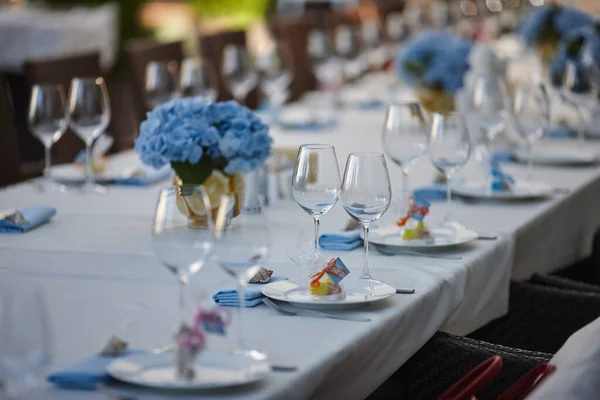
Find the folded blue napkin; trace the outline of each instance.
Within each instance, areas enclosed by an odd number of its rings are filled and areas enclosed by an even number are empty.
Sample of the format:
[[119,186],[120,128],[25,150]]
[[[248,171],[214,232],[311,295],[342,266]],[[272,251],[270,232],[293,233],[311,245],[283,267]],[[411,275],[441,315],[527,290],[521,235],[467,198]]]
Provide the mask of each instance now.
[[545,136],[550,138],[557,139],[564,139],[573,136],[573,130],[568,127],[564,126],[557,126],[555,127],[550,128],[545,132]]
[[363,242],[360,236],[361,229],[357,229],[353,230],[333,233],[326,233],[319,236],[319,246],[323,249],[328,250],[349,251],[362,246]]
[[332,127],[337,124],[337,120],[332,118],[328,120],[322,121],[308,121],[298,122],[281,120],[277,122],[281,128],[285,130],[294,130],[315,131],[327,129]]
[[[71,365],[63,369],[53,373],[48,376],[48,381],[56,385],[66,389],[87,390],[94,390],[98,383],[107,383],[112,379],[106,370],[109,364],[119,357],[94,355]],[[139,350],[126,350],[120,357],[142,352]]]
[[133,186],[148,186],[162,181],[167,179],[171,177],[172,171],[170,168],[161,168],[159,169],[146,169],[144,174],[140,176],[135,176],[124,178],[119,178],[115,179],[114,184],[118,185]]
[[436,185],[425,186],[416,189],[412,192],[416,196],[424,199],[431,202],[442,201],[446,200],[446,184],[434,184]]
[[56,209],[51,207],[39,206],[24,207],[20,211],[27,223],[18,224],[7,220],[0,220],[0,233],[25,233],[49,221],[56,213]]
[[[244,289],[244,307],[253,307],[261,303],[263,298],[262,289],[266,284],[248,284]],[[226,289],[218,292],[213,295],[213,301],[217,304],[223,306],[228,306],[237,307],[239,304],[238,290],[234,288],[235,289]],[[286,280],[288,279],[284,277],[272,276],[270,282]]]

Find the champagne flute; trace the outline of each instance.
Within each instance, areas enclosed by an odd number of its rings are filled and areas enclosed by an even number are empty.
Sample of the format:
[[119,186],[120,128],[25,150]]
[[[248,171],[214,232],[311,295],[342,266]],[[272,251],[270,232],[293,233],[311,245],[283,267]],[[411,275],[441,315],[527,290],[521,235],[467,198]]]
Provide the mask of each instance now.
[[387,109],[386,118],[383,133],[383,143],[386,154],[402,169],[403,178],[402,187],[402,198],[400,202],[403,205],[402,209],[397,210],[399,215],[404,214],[408,210],[407,203],[409,195],[409,172],[425,154],[427,150],[428,132],[428,126],[425,115],[419,103],[413,102],[407,103],[398,103],[390,104]]
[[314,250],[316,255],[318,251],[319,228],[320,218],[336,204],[341,194],[341,183],[338,162],[334,147],[330,145],[318,144],[305,144],[300,147],[298,152],[292,180],[292,187],[293,197],[303,210],[313,217],[314,223]]
[[[246,192],[243,202],[238,208],[236,204],[234,195],[226,194],[221,197],[215,220],[214,234],[215,238],[215,249],[214,258],[224,271],[231,275],[236,281],[239,301],[238,314],[238,330],[237,347],[233,353],[246,355],[249,359],[263,360],[267,357],[262,352],[255,350],[249,350],[245,345],[243,328],[244,294],[244,289],[250,279],[254,276],[268,256],[270,245],[270,237],[269,226],[264,211],[262,199],[255,188]],[[247,183],[251,179],[246,179]]]
[[447,205],[448,210],[445,220],[446,225],[451,226],[457,224],[452,221],[451,214],[451,183],[453,175],[468,161],[471,150],[471,144],[468,129],[467,121],[464,115],[458,112],[446,114],[434,113],[430,132],[428,153],[431,161],[438,170],[445,175],[446,183]]
[[158,106],[171,100],[177,97],[178,89],[177,70],[178,66],[176,61],[152,61],[147,64],[146,68],[145,91],[145,99],[147,108],[151,110]]
[[188,97],[201,96],[207,101],[211,103],[217,99],[218,91],[218,80],[215,72],[208,63],[204,62],[196,58],[189,58],[182,61],[179,87],[180,93],[180,97]]
[[189,218],[197,215],[206,216],[206,210],[212,210],[210,201],[206,192],[203,187],[195,185],[181,185],[164,188],[160,191],[155,211],[152,229],[152,239],[154,250],[157,256],[167,269],[175,275],[180,285],[179,308],[181,320],[185,319],[185,301],[187,285],[192,275],[198,272],[204,265],[213,248],[213,241],[212,218],[204,218],[202,224],[193,224]]
[[111,116],[110,102],[104,78],[98,77],[96,78],[74,78],[71,83],[68,102],[69,121],[69,125],[79,138],[85,142],[86,148],[86,173],[87,177],[86,182],[83,187],[84,192],[89,193],[106,193],[106,189],[102,186],[95,184],[93,165],[92,145],[97,138],[102,135],[109,124]]
[[32,89],[27,122],[30,131],[41,141],[44,146],[45,152],[45,161],[44,178],[40,185],[40,189],[47,192],[56,191],[62,192],[66,191],[66,187],[54,181],[51,175],[51,148],[62,136],[66,130],[68,125],[68,117],[65,106],[66,100],[64,91],[62,85],[34,85]]
[[370,272],[368,258],[370,225],[382,216],[389,208],[392,196],[389,175],[384,155],[380,153],[351,153],[348,158],[342,182],[342,193],[341,197],[345,211],[363,227],[364,253],[363,269],[360,278],[372,280]]
[[255,69],[254,61],[248,51],[244,46],[234,45],[227,45],[223,51],[222,75],[236,101],[241,104],[245,104],[246,96],[258,85],[258,75]]
[[549,99],[546,88],[542,83],[534,84],[517,87],[514,94],[513,109],[513,113],[515,125],[517,132],[526,140],[530,157],[529,155],[527,170],[527,180],[531,180],[534,166],[534,160],[533,149],[534,145],[544,134],[550,123],[550,106]]
[[45,375],[51,363],[53,355],[53,339],[47,307],[47,303],[44,293],[41,288],[30,284],[23,284],[21,277],[19,281],[11,278],[0,286],[0,338],[0,397],[10,399],[24,399],[36,396],[35,392],[44,381]]

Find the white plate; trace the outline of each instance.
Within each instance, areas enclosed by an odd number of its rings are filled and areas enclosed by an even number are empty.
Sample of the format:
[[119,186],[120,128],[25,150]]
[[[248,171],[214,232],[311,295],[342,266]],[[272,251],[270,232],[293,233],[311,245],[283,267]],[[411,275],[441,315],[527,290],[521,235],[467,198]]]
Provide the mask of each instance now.
[[544,148],[536,149],[532,152],[522,149],[515,151],[515,157],[518,161],[525,162],[532,160],[535,164],[548,165],[566,166],[589,165],[598,162],[599,158],[597,153],[583,149],[577,149],[559,148],[548,147]]
[[[99,183],[111,182],[117,179],[130,176],[137,171],[143,171],[144,167],[137,155],[133,152],[126,152],[108,157],[105,161],[106,169],[103,173],[95,174],[95,180]],[[75,164],[61,164],[52,167],[52,175],[55,180],[63,182],[81,183],[85,182],[86,176],[85,171],[82,167]]]
[[361,307],[384,299],[393,296],[396,292],[395,288],[382,282],[365,280],[349,277],[343,280],[341,284],[345,292],[345,296],[340,299],[326,299],[311,295],[308,291],[308,278],[305,283],[298,281],[284,281],[274,282],[267,285],[262,289],[262,293],[266,296],[272,299],[289,303],[300,307],[318,309],[348,309]]
[[267,361],[253,362],[251,366],[247,358],[242,355],[224,354],[207,351],[202,351],[196,361],[195,377],[191,380],[181,380],[176,378],[174,366],[174,353],[150,354],[137,354],[117,359],[107,366],[107,372],[114,378],[124,382],[141,386],[165,389],[189,390],[194,389],[212,389],[242,385],[256,382],[265,378],[270,373],[271,367]]
[[533,199],[553,195],[554,189],[551,185],[541,182],[529,181],[517,181],[511,191],[493,191],[489,190],[489,182],[485,181],[460,181],[452,183],[452,192],[460,196],[493,200],[518,200]]
[[437,227],[439,228],[431,228],[430,232],[432,236],[430,240],[402,240],[402,229],[395,226],[384,226],[382,227],[374,228],[370,231],[369,238],[369,242],[379,246],[385,246],[392,249],[394,248],[410,250],[439,249],[457,246],[477,240],[479,236],[477,233],[469,229],[462,229],[456,230],[449,228]]

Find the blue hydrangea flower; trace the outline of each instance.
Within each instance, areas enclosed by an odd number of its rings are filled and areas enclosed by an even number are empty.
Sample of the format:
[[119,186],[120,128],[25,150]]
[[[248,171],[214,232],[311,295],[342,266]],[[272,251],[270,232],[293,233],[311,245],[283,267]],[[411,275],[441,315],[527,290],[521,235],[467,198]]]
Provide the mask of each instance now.
[[414,87],[440,88],[451,94],[455,94],[463,85],[464,74],[469,68],[468,57],[474,42],[443,32],[430,31],[422,33],[404,46],[397,57],[397,75],[408,85]]
[[135,143],[135,148],[143,163],[158,168],[173,162],[194,165],[208,157],[214,167],[230,174],[237,172],[247,172],[260,166],[271,154],[272,140],[268,133],[268,127],[248,109],[233,101],[217,103],[208,103],[200,97],[171,100],[149,112],[140,127],[140,134]]
[[594,22],[593,18],[587,14],[574,8],[555,5],[546,5],[534,8],[524,21],[520,28],[520,32],[528,46],[534,46],[545,40],[553,40],[558,41],[564,36],[574,29],[593,26]]

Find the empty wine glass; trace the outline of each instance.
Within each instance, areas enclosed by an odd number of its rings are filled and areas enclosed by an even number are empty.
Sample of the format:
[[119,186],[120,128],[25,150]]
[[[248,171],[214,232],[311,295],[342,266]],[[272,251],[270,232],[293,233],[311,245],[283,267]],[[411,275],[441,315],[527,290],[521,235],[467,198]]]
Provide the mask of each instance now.
[[448,225],[456,224],[452,221],[451,214],[451,186],[452,178],[457,171],[468,161],[471,150],[471,144],[468,129],[467,121],[464,115],[458,112],[446,114],[440,114],[434,113],[430,132],[428,153],[431,161],[438,170],[445,175],[446,183],[447,205],[448,210],[446,215],[445,222]]
[[425,115],[419,103],[413,102],[401,103],[390,104],[387,109],[386,117],[383,132],[383,143],[385,152],[402,170],[403,175],[402,190],[402,197],[399,203],[403,205],[402,209],[395,210],[399,215],[404,214],[407,210],[407,202],[409,195],[409,172],[425,154],[427,150],[427,146],[429,130]]
[[289,87],[292,82],[294,74],[293,67],[293,54],[282,44],[274,44],[270,50],[257,57],[256,67],[260,75],[260,89],[267,98],[273,113],[272,118],[275,121],[278,110],[289,99]]
[[[30,398],[44,381],[45,375],[51,363],[53,355],[53,339],[47,307],[47,301],[41,288],[11,278],[0,287],[0,339],[0,384],[0,397],[10,399]],[[2,392],[6,397],[1,396]]]
[[337,56],[343,61],[343,76],[347,82],[357,79],[364,73],[367,66],[361,54],[361,46],[357,35],[351,27],[344,25],[340,25],[335,32],[335,48]]
[[66,130],[68,125],[68,118],[65,105],[66,100],[64,91],[62,85],[34,85],[32,89],[28,115],[28,126],[30,131],[41,141],[44,146],[45,152],[45,161],[44,178],[40,187],[44,191],[57,191],[64,192],[66,187],[54,181],[51,175],[51,148],[62,136]]
[[527,180],[531,180],[534,163],[533,148],[536,141],[543,137],[544,133],[548,127],[550,122],[550,106],[549,99],[546,88],[542,83],[517,86],[515,90],[513,104],[513,115],[516,129],[519,134],[526,140],[529,153],[527,172]]
[[313,217],[314,223],[314,252],[318,253],[319,224],[321,216],[328,212],[338,201],[341,191],[341,183],[338,162],[334,147],[330,145],[318,144],[306,144],[301,146],[298,152],[292,180],[293,197],[303,210]]
[[188,58],[182,62],[179,87],[180,93],[180,97],[191,97],[198,96],[202,97],[207,101],[211,103],[217,99],[218,91],[218,79],[215,71],[211,68],[209,64],[196,58]]
[[342,182],[342,193],[341,197],[345,211],[363,227],[364,255],[363,268],[360,279],[372,279],[370,272],[368,258],[370,225],[382,216],[389,208],[392,196],[389,175],[384,155],[380,153],[351,153],[348,158]]
[[104,79],[101,76],[96,78],[74,78],[71,83],[68,102],[69,121],[69,125],[79,138],[85,142],[86,148],[86,182],[83,187],[83,190],[88,193],[106,193],[106,189],[99,185],[95,184],[93,165],[92,145],[97,138],[102,135],[109,124],[111,116],[110,101]]
[[207,211],[212,209],[210,201],[203,187],[195,185],[181,185],[164,188],[160,191],[155,211],[152,229],[152,239],[154,250],[157,256],[167,269],[175,275],[180,285],[179,309],[182,322],[185,316],[185,304],[186,288],[191,276],[199,271],[204,265],[213,248],[213,219],[206,217]]
[[407,28],[402,13],[391,13],[386,17],[385,22],[385,30],[386,36],[391,45],[390,52],[391,54],[395,54],[400,45],[407,35]]
[[599,73],[598,68],[594,61],[584,54],[581,61],[577,63],[571,60],[567,60],[563,77],[562,88],[561,93],[568,103],[574,105],[578,113],[581,125],[579,126],[578,133],[579,140],[583,142],[585,138],[585,131],[583,125],[587,122],[587,118],[597,103],[599,91]]
[[245,355],[252,359],[260,360],[266,358],[263,352],[246,349],[243,332],[244,290],[249,280],[254,276],[268,256],[270,245],[270,235],[268,222],[264,213],[263,201],[255,188],[246,192],[242,205],[236,205],[235,196],[227,194],[222,196],[215,219],[215,250],[214,257],[216,262],[229,274],[236,280],[239,301],[238,316],[238,330],[237,347],[234,352]]
[[321,30],[313,30],[309,32],[308,41],[308,46],[307,50],[313,71],[316,77],[320,89],[324,90],[337,88],[341,84],[340,73],[340,64],[336,58],[334,52],[333,47],[327,33]]
[[225,81],[234,97],[240,104],[244,104],[247,96],[258,84],[258,75],[255,69],[254,60],[248,51],[244,46],[234,45],[227,45],[224,49],[223,54],[222,73]]
[[145,99],[147,108],[150,110],[177,97],[178,93],[178,81],[177,77],[178,71],[178,66],[176,61],[152,61],[147,64],[146,68],[145,91]]
[[380,33],[380,27],[377,21],[372,19],[368,19],[361,26],[361,31],[362,41],[364,45],[366,54],[367,64],[372,68],[376,70],[382,69],[387,61],[387,53],[382,41]]

